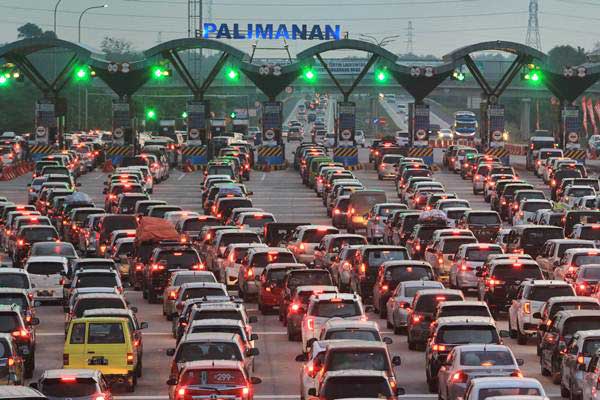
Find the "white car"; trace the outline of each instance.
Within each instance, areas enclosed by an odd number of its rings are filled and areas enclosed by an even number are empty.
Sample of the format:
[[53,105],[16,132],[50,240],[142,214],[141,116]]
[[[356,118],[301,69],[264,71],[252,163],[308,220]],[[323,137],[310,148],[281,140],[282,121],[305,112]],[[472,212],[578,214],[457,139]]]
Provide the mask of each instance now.
[[330,341],[314,341],[306,355],[302,354],[296,357],[296,361],[306,361],[300,372],[300,384],[301,398],[306,399],[310,399],[311,397],[308,393],[311,388],[316,388],[316,379],[323,363],[327,348],[327,343]]
[[175,226],[176,226],[178,222],[189,217],[196,217],[200,215],[196,212],[190,211],[167,211],[162,218],[170,222]]
[[450,287],[459,289],[464,291],[469,289],[476,290],[478,286],[479,279],[476,274],[478,270],[484,264],[489,254],[503,254],[503,251],[500,245],[484,243],[475,243],[471,244],[464,244],[459,247],[450,268],[449,281]]
[[330,318],[361,319],[365,319],[365,313],[360,296],[355,294],[343,293],[323,294],[313,295],[309,298],[307,311],[303,318],[301,325],[302,347],[303,351],[308,351],[309,347],[309,341],[319,338],[321,328]]
[[538,210],[553,210],[553,202],[549,200],[533,199],[528,200],[523,200],[520,202],[518,210],[514,213],[513,218],[513,225],[531,224],[535,219]]
[[63,298],[63,286],[65,282],[65,278],[68,272],[68,261],[66,257],[48,256],[33,256],[28,259],[25,265],[24,269],[29,275],[31,283],[34,299],[41,301],[61,301]]
[[485,377],[472,379],[467,387],[465,396],[458,396],[456,400],[489,400],[498,396],[504,397],[508,400],[514,400],[518,398],[517,396],[542,396],[542,398],[547,399],[545,391],[542,385],[538,380],[533,378],[513,377]]
[[265,224],[270,223],[276,222],[274,214],[265,212],[258,212],[245,212],[241,213],[237,219],[239,222],[239,227],[244,230],[251,231],[260,235],[264,234],[264,228]]
[[380,163],[377,168],[378,178],[379,180],[388,179],[395,179],[397,175],[396,166],[399,162],[401,162],[404,157],[402,155],[394,154],[388,154],[384,155]]
[[355,133],[355,142],[357,146],[360,146],[364,148],[366,145],[366,139],[365,134],[363,130],[356,130]]
[[335,145],[335,133],[333,133],[329,132],[325,134],[324,143],[325,146],[329,148],[333,148]]
[[372,243],[381,241],[383,238],[385,224],[390,214],[395,210],[405,210],[407,209],[406,205],[399,203],[378,203],[370,210],[367,222],[366,233],[367,240]]
[[419,290],[434,289],[443,289],[444,287],[442,283],[437,281],[428,281],[420,280],[418,281],[408,281],[400,282],[386,304],[387,310],[387,325],[389,328],[393,328],[395,334],[399,334],[402,330],[406,329],[410,312],[410,306],[412,303],[414,297]]
[[451,129],[447,128],[443,128],[438,130],[436,139],[443,140],[452,140],[454,137],[454,135]]
[[513,376],[517,375],[521,373],[519,366],[523,364],[523,360],[515,358],[513,353],[507,346],[493,344],[489,345],[481,344],[456,346],[448,355],[444,367],[438,373],[438,383],[439,399],[446,400],[454,400],[460,397],[464,396],[469,380],[479,377],[489,377],[496,376],[500,377]]
[[580,198],[587,196],[596,196],[596,192],[594,188],[590,186],[584,185],[569,185],[564,191],[560,199],[560,202],[565,203],[568,208],[573,208],[574,204]]
[[509,308],[509,330],[511,337],[516,338],[521,345],[527,344],[528,337],[536,335],[541,319],[534,317],[534,314],[539,313],[542,307],[551,297],[562,296],[575,296],[576,294],[572,286],[564,281],[552,280],[529,280],[522,282],[515,299],[512,302]]

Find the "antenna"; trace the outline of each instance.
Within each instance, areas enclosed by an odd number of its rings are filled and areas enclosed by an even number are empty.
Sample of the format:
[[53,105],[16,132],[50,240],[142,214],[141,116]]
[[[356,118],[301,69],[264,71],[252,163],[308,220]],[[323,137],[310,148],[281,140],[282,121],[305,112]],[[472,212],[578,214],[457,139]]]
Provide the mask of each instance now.
[[408,22],[406,43],[406,53],[410,54],[414,54],[414,30],[413,26],[412,21],[409,20]]
[[538,0],[529,0],[529,14],[528,27],[526,39],[526,44],[531,47],[535,48],[541,51],[542,50],[540,34],[539,29],[539,22],[538,17],[539,7]]

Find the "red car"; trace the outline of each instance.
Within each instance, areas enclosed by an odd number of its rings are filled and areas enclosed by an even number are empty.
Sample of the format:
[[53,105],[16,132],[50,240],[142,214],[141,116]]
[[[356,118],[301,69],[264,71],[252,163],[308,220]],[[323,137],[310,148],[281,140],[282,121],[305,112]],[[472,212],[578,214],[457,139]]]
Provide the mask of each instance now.
[[283,294],[283,284],[287,271],[294,269],[305,269],[306,265],[299,263],[271,263],[265,267],[260,277],[260,288],[258,294],[258,307],[262,314],[266,314],[281,303]]
[[243,400],[253,400],[254,390],[253,385],[261,383],[261,379],[254,377],[249,377],[244,371],[244,367],[242,363],[238,361],[224,360],[203,360],[199,361],[186,362],[181,370],[179,376],[168,380],[170,400],[191,400],[195,398],[233,398]]

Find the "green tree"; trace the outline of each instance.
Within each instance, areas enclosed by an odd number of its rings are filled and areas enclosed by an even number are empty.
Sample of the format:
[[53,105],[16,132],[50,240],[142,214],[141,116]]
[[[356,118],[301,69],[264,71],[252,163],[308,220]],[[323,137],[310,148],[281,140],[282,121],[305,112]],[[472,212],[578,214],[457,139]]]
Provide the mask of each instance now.
[[37,24],[31,23],[27,23],[17,28],[18,34],[18,39],[27,39],[43,37],[48,38],[55,38],[56,36],[53,31],[43,31]]
[[566,65],[574,66],[583,64],[587,61],[586,54],[584,48],[580,47],[575,48],[569,45],[563,45],[561,46],[556,46],[549,51],[548,54],[549,61],[551,65],[558,68],[562,68]]
[[105,36],[102,41],[100,47],[103,52],[107,58],[112,61],[118,62],[131,61],[137,58],[139,58],[137,53],[134,49],[132,43],[127,40]]

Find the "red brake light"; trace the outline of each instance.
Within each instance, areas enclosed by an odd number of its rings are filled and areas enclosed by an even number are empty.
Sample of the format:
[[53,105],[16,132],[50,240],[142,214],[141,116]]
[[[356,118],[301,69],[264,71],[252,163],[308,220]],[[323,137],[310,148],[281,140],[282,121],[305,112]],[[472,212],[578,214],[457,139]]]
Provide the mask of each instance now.
[[61,382],[75,382],[76,380],[76,378],[74,377],[62,377],[60,378]]

